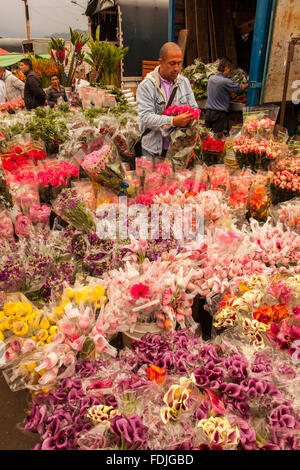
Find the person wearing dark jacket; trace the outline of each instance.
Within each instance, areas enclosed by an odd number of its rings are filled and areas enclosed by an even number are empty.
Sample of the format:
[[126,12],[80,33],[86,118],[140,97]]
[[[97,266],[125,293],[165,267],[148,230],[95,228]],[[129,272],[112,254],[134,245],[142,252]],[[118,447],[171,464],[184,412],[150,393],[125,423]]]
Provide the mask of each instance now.
[[20,68],[22,72],[26,77],[24,92],[24,99],[25,105],[27,110],[31,110],[36,108],[40,106],[44,106],[46,101],[46,95],[43,89],[40,77],[34,72],[31,60],[26,58],[20,61]]

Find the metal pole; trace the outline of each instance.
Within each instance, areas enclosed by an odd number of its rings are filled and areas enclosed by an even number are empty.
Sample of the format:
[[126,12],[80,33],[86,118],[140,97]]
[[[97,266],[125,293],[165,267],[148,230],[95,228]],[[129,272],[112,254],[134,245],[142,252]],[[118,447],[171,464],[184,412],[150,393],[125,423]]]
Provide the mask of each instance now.
[[27,40],[29,40],[31,39],[30,34],[30,24],[29,11],[28,0],[22,0],[24,1],[25,9],[26,26],[27,30]]
[[249,86],[247,92],[247,106],[254,106],[259,103],[260,95],[260,90],[266,55],[267,42],[271,10],[273,6],[273,0],[257,0],[255,19],[255,23],[253,37],[251,55],[249,75]]

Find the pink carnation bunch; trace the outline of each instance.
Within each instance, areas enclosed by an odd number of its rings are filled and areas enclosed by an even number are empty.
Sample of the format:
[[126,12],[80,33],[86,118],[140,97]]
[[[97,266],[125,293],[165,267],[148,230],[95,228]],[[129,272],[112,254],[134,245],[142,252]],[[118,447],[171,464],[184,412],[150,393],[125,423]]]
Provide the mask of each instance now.
[[193,115],[193,119],[197,119],[199,118],[201,114],[201,110],[199,108],[195,110],[188,104],[184,106],[177,106],[177,105],[169,107],[168,108],[164,110],[163,114],[169,116],[175,116],[186,113],[190,113]]

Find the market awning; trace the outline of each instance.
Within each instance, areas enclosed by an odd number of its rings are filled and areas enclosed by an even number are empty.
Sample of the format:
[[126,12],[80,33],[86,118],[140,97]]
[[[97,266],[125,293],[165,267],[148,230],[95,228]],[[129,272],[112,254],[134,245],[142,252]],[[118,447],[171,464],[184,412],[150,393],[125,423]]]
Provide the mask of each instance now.
[[5,55],[0,55],[0,66],[5,67],[7,67],[13,65],[17,63],[21,60],[26,57],[24,54],[14,53],[9,53]]

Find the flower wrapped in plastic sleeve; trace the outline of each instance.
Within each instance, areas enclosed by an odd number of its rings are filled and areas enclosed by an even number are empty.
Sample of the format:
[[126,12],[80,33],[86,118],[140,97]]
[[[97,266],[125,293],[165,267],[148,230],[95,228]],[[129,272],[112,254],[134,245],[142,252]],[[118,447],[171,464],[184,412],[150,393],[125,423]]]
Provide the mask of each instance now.
[[279,221],[281,223],[287,228],[291,230],[295,231],[300,234],[300,199],[296,198],[289,201],[283,203],[276,206],[271,206],[270,213],[275,221],[275,222]]
[[226,141],[221,139],[215,139],[212,137],[208,137],[202,140],[202,158],[203,162],[209,166],[211,165],[222,164],[224,160],[225,148]]
[[6,210],[1,211],[0,209],[0,237],[4,239],[6,239],[12,241],[14,240],[14,229],[12,221],[8,211]]
[[124,170],[114,144],[109,139],[105,139],[105,143],[101,148],[86,155],[80,163],[83,169],[85,170],[92,180],[107,187],[112,189],[117,194],[119,194],[126,189],[124,181]]
[[267,173],[263,172],[259,172],[256,176],[253,182],[249,193],[248,206],[249,213],[251,217],[259,221],[266,221],[269,215],[269,208],[271,204],[271,196],[270,185],[271,179],[273,174],[271,172]]
[[55,387],[58,381],[64,378],[72,377],[74,375],[76,362],[76,355],[67,345],[61,344],[58,335],[57,342],[46,345],[41,349],[29,353],[11,366],[5,369],[3,373],[5,380],[12,391],[16,391],[24,389],[36,390],[36,391]]
[[72,182],[72,186],[76,191],[79,196],[83,201],[89,210],[93,212],[96,208],[96,204],[95,189],[92,183],[88,180],[85,181],[83,180],[80,181]]
[[210,189],[214,191],[221,191],[225,197],[228,196],[230,184],[230,179],[229,170],[223,165],[217,165],[213,166],[210,166],[209,169]]
[[95,230],[96,226],[93,214],[90,212],[80,197],[75,189],[68,188],[63,190],[57,198],[53,203],[52,208],[61,218],[80,230],[86,231]]

